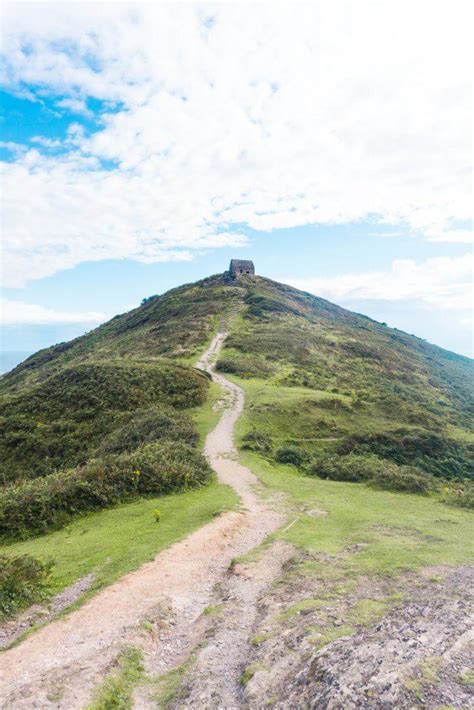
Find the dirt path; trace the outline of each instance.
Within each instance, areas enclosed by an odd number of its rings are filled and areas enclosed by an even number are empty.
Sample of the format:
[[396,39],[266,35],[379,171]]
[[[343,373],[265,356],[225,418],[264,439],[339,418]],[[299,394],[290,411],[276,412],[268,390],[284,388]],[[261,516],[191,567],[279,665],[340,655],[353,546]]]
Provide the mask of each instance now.
[[[232,559],[249,551],[260,543],[283,522],[283,517],[259,499],[252,488],[258,481],[249,470],[234,460],[233,430],[244,404],[243,390],[213,371],[213,363],[227,334],[218,333],[198,365],[210,373],[228,395],[229,402],[213,432],[208,435],[205,451],[220,480],[232,486],[242,499],[243,510],[226,513],[158,555],[155,559],[108,587],[66,618],[52,622],[0,657],[0,696],[3,708],[84,708],[90,700],[92,691],[112,666],[124,642],[137,643],[144,648],[148,666],[156,673],[165,672],[185,658],[199,638],[201,613],[213,598],[215,585],[225,580]],[[287,553],[281,550],[266,568],[263,562],[247,601],[255,600],[264,585],[270,583]],[[160,630],[144,640],[142,624],[144,620]],[[238,667],[231,667],[226,677],[228,686],[236,687]],[[143,702],[138,698],[136,708]],[[246,632],[243,626],[240,637]]]

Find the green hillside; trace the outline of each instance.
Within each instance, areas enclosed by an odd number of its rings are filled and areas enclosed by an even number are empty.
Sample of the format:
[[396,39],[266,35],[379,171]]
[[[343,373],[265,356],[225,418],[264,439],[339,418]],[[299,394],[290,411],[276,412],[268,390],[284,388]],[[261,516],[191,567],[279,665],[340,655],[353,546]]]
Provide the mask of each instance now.
[[206,384],[203,377],[190,368],[225,314],[236,313],[217,368],[247,381],[247,392],[255,392],[250,412],[254,439],[268,439],[266,448],[272,450],[287,444],[300,447],[309,456],[322,453],[372,453],[400,464],[415,463],[427,472],[442,477],[463,478],[471,475],[473,396],[473,361],[293,288],[261,277],[242,278],[235,282],[219,275],[172,290],[162,296],[147,297],[139,308],[115,318],[86,335],[36,353],[1,380],[4,424],[2,449],[7,465],[6,481],[16,477],[35,447],[39,454],[36,466],[20,475],[29,477],[52,470],[63,463],[74,464],[84,459],[84,449],[79,445],[84,429],[91,429],[86,449],[91,452],[105,434],[123,423],[123,413],[154,404],[183,408],[204,400]]
[[[115,318],[80,338],[39,351],[0,380],[0,455],[1,459],[0,532],[6,553],[43,555],[69,534],[74,545],[57,558],[50,589],[61,589],[78,575],[93,571],[100,587],[236,502],[232,491],[212,481],[212,471],[198,448],[217,417],[211,407],[219,392],[193,365],[223,322],[229,333],[216,367],[245,387],[246,412],[238,427],[238,441],[264,482],[268,471],[282,476],[281,486],[292,486],[303,495],[315,477],[366,483],[375,488],[426,493],[440,489],[435,480],[456,480],[444,496],[455,496],[457,504],[472,505],[472,489],[459,482],[472,477],[473,430],[472,361],[296,289],[259,277],[231,280],[225,273],[145,299],[139,308]],[[36,563],[18,558],[28,574],[48,574]],[[95,531],[85,554],[75,532]],[[153,516],[157,509],[170,517],[157,529]],[[379,500],[363,486],[360,500]],[[15,603],[18,609],[35,599],[19,597]],[[131,549],[127,543],[131,529],[137,541]],[[103,566],[114,559],[110,574]],[[189,490],[177,499],[169,494]]]

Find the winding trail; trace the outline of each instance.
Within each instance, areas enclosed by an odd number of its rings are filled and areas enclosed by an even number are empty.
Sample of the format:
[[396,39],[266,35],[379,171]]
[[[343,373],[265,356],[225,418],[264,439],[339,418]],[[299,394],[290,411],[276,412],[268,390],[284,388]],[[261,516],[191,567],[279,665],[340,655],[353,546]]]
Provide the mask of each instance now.
[[[210,373],[230,400],[214,430],[207,436],[205,452],[220,481],[233,487],[242,500],[241,511],[225,513],[158,555],[155,559],[106,588],[66,617],[52,622],[0,656],[0,696],[2,708],[19,710],[23,708],[85,708],[90,701],[93,688],[98,685],[116,660],[124,643],[135,643],[143,648],[148,669],[156,674],[165,672],[184,660],[200,639],[202,611],[215,598],[214,587],[224,582],[232,559],[251,550],[282,524],[284,518],[255,494],[253,487],[258,481],[251,471],[236,461],[233,440],[234,425],[244,408],[243,390],[214,371],[214,362],[228,333],[222,331],[215,337],[197,366]],[[248,589],[236,599],[236,606],[246,610],[246,616],[236,635],[222,640],[223,658],[228,657],[227,667],[221,670],[226,683],[220,691],[213,686],[213,695],[234,694],[238,681],[239,664],[243,662],[243,636],[250,627],[252,619],[251,607],[264,585],[271,582],[288,553],[277,549],[268,567],[262,567]],[[140,624],[145,619],[160,630],[146,637]],[[155,707],[139,695],[134,707]],[[210,671],[209,682],[219,685],[219,679]],[[237,701],[225,702],[225,707],[235,707]]]

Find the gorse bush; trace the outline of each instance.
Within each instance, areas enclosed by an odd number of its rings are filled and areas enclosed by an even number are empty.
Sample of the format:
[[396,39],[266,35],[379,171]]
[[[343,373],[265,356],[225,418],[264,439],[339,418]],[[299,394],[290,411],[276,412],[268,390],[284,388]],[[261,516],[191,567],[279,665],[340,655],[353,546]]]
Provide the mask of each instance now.
[[120,453],[133,450],[146,443],[150,443],[164,439],[171,441],[178,441],[195,447],[199,437],[196,429],[189,417],[170,408],[164,409],[154,409],[147,410],[130,413],[122,419],[120,425],[103,438],[100,444],[95,451],[94,455],[101,455],[111,453]]
[[175,443],[171,448],[169,444],[155,443],[141,447],[133,452],[106,456],[101,459],[93,460],[83,466],[22,483],[6,486],[0,492],[0,535],[6,537],[25,537],[63,526],[75,515],[112,506],[117,503],[148,494],[158,495],[202,485],[210,480],[212,471],[203,456],[189,445]]
[[44,600],[47,596],[47,589],[52,567],[52,563],[43,562],[29,555],[11,556],[0,554],[0,618],[6,618],[34,603]]
[[472,454],[466,445],[453,441],[438,433],[421,430],[411,430],[399,429],[399,430],[363,435],[352,435],[345,438],[338,448],[338,453],[343,455],[352,452],[361,454],[372,453],[389,460],[399,465],[414,465],[429,473],[442,478],[467,477],[474,477],[474,465]]
[[[2,461],[1,476],[4,483],[47,475],[57,470],[84,464],[114,429],[118,429],[103,450],[120,451],[130,450],[143,442],[166,438],[194,443],[193,426],[185,414],[180,414],[175,410],[197,405],[204,401],[208,386],[207,379],[192,369],[173,365],[135,366],[108,364],[91,364],[68,369],[31,388],[27,394],[5,398],[0,407],[0,457]],[[127,429],[126,443],[121,449],[118,441],[124,437]],[[157,413],[152,415],[150,404]],[[135,412],[138,419],[134,425]]]
[[274,367],[263,357],[256,355],[229,355],[227,357],[219,359],[216,364],[216,370],[219,371],[238,375],[245,378],[256,377],[267,377],[274,372]]
[[367,483],[376,488],[387,490],[423,494],[427,494],[434,489],[433,478],[414,466],[401,466],[369,454],[363,455],[350,454],[346,456],[333,455],[321,456],[314,459],[306,472],[311,475],[315,475],[321,478],[338,481]]
[[204,401],[207,390],[207,380],[195,369],[164,362],[155,365],[147,364],[123,364],[111,362],[84,364],[67,368],[32,388],[26,393],[6,401],[2,408],[4,415],[21,414],[38,415],[52,419],[64,417],[66,412],[70,418],[85,420],[100,412],[111,410],[128,411],[156,403],[165,403],[178,408],[197,406]]
[[370,481],[370,485],[376,488],[383,490],[405,492],[426,495],[435,488],[433,478],[429,475],[412,466],[398,466],[392,463],[384,462],[383,469],[378,472]]
[[310,457],[308,453],[303,449],[293,445],[287,445],[278,448],[275,453],[275,459],[278,463],[289,464],[299,467],[308,462]]
[[380,459],[374,456],[366,455],[356,455],[352,454],[344,457],[335,455],[320,456],[313,459],[308,471],[311,475],[315,475],[320,478],[338,481],[357,482],[367,482],[382,471],[385,463]]
[[474,509],[474,483],[470,482],[465,483],[458,483],[446,485],[443,490],[443,499],[447,504],[468,509]]
[[241,445],[242,449],[254,451],[266,455],[271,454],[273,447],[273,442],[270,436],[263,432],[254,429],[243,436]]

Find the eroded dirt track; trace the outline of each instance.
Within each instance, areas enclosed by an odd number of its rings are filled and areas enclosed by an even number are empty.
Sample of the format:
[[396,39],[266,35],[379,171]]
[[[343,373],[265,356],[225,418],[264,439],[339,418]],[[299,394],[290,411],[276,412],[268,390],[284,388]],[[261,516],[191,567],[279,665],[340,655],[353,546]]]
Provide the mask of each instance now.
[[[155,673],[165,672],[188,655],[200,635],[199,618],[212,598],[214,586],[224,579],[232,559],[249,551],[260,543],[283,522],[283,517],[255,494],[253,487],[258,481],[249,470],[234,460],[233,427],[243,409],[244,397],[241,389],[213,371],[213,363],[227,335],[219,332],[197,366],[212,373],[227,395],[228,402],[216,427],[207,438],[206,453],[220,480],[234,488],[242,499],[242,510],[226,513],[160,554],[154,560],[122,578],[66,617],[50,623],[0,657],[1,698],[3,708],[84,708],[90,701],[92,691],[113,664],[125,642],[138,644],[144,648],[147,665]],[[272,563],[267,570],[262,566],[258,589],[271,582],[278,569],[278,564]],[[162,632],[144,640],[141,623],[145,619],[159,625]],[[138,696],[136,706],[148,703]],[[286,554],[281,553],[276,559],[282,562]],[[232,678],[229,683],[237,683],[238,679]]]

